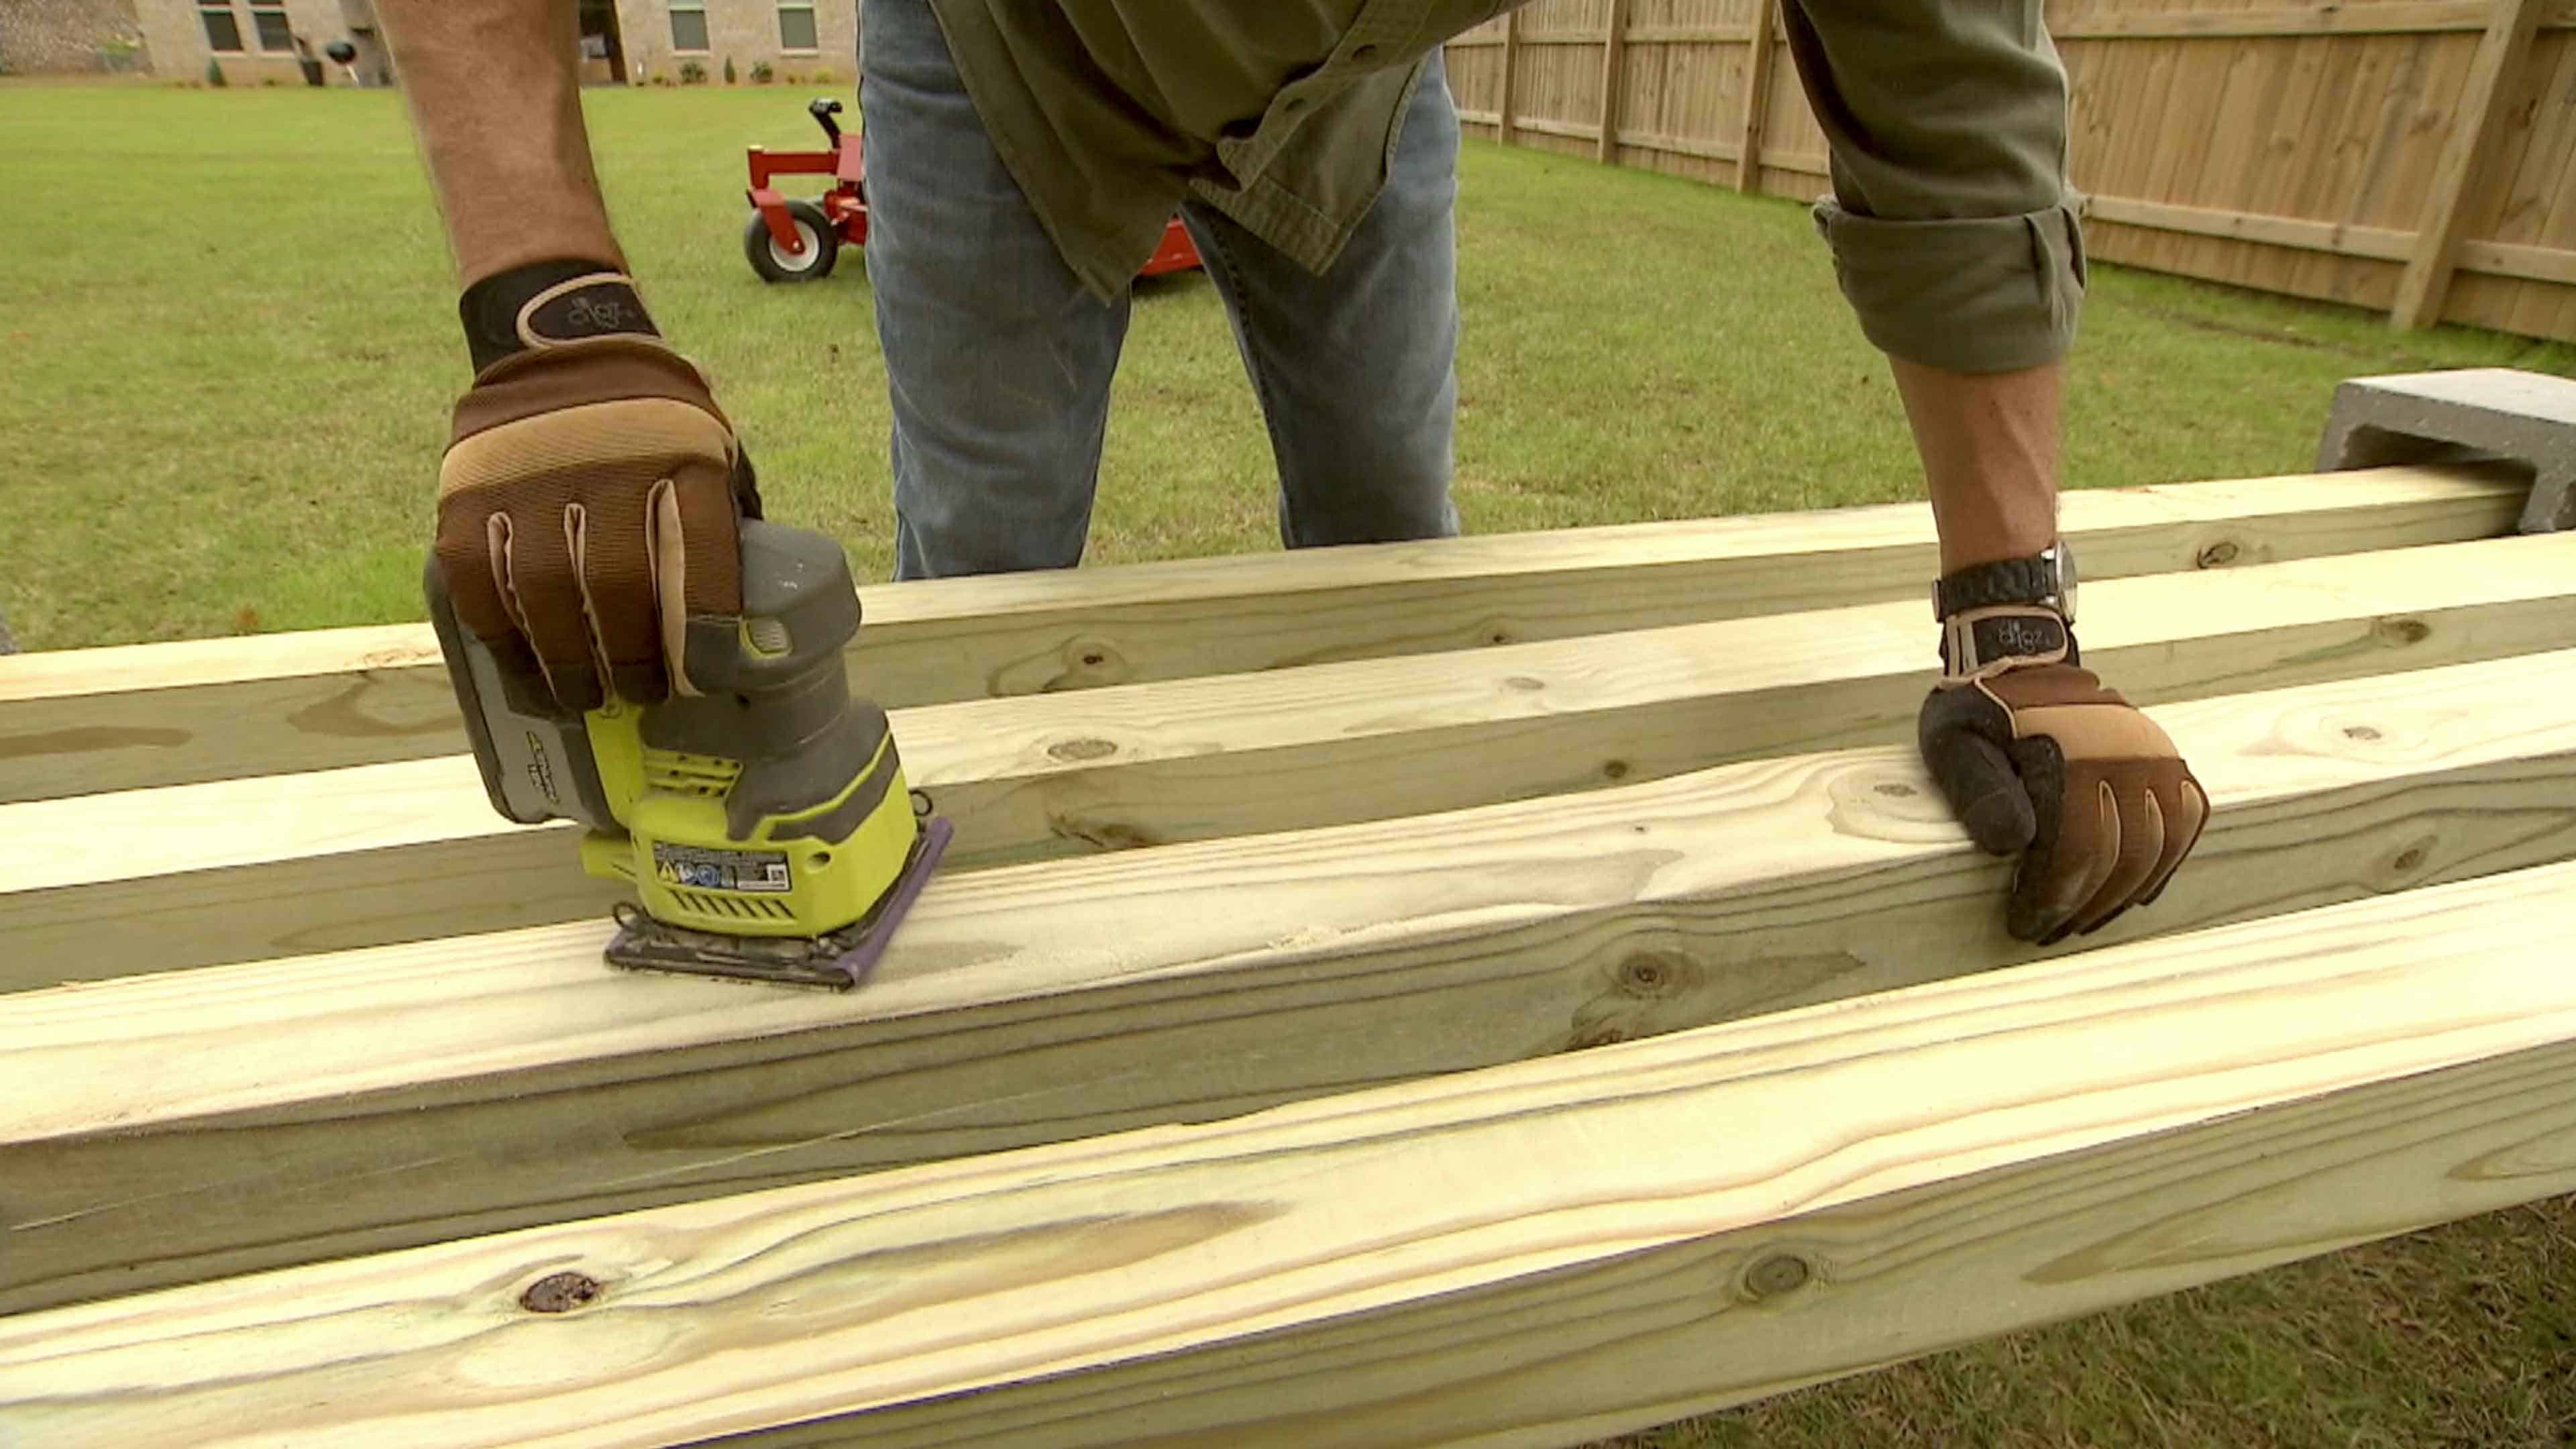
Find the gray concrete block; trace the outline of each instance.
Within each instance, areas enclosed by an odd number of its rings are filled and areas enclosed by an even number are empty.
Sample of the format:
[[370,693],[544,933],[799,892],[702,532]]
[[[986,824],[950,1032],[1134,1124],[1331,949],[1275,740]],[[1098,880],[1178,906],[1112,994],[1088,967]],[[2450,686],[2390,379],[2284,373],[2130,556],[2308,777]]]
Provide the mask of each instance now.
[[2523,464],[2534,471],[2533,489],[2519,524],[2520,533],[2537,533],[2576,529],[2576,379],[2503,368],[2475,368],[2345,380],[2338,388],[2319,449],[2319,471],[2472,458],[2504,458]]

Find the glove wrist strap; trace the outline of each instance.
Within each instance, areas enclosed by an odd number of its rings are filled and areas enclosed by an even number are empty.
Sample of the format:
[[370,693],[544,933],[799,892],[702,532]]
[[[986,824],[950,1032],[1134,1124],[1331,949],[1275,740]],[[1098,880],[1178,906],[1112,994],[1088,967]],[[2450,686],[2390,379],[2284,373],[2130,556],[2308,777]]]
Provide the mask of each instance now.
[[1945,684],[1965,684],[2017,668],[2079,661],[2071,627],[2059,612],[2045,607],[2008,605],[1964,610],[1944,619],[1941,649]]
[[525,264],[483,279],[466,289],[459,300],[459,313],[475,374],[519,352],[604,336],[659,336],[630,278],[618,267],[592,259],[560,258]]

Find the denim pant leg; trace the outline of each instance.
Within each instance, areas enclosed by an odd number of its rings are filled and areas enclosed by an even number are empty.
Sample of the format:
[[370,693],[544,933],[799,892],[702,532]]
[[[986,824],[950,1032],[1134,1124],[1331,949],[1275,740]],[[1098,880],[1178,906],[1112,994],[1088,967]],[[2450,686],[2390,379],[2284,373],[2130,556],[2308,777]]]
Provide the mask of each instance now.
[[1317,278],[1219,212],[1192,201],[1184,217],[1226,303],[1242,356],[1264,412],[1281,478],[1280,519],[1283,542],[1294,547],[1453,536],[1460,528],[1450,495],[1458,333],[1454,225],[1459,124],[1436,53],[1404,118],[1387,184],[1331,270]]
[[897,578],[919,578],[1074,566],[1084,552],[1113,376],[1129,318],[1127,296],[1106,305],[1087,292],[1063,261],[987,137],[926,0],[869,0],[861,77],[870,223],[866,260],[892,408],[891,453],[897,523]]

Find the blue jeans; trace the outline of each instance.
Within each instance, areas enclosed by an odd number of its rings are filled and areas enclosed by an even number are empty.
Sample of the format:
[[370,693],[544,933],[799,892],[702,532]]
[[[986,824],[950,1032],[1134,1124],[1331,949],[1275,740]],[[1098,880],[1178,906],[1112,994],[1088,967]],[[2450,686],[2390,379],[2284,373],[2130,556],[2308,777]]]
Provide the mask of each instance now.
[[[926,0],[868,0],[861,71],[870,218],[867,263],[892,406],[891,450],[897,523],[897,577],[914,578],[1075,566],[1084,553],[1113,378],[1131,307],[1126,293],[1106,305],[1082,287],[1058,254],[985,134]],[[1444,75],[1435,60],[1403,124],[1387,187],[1328,274],[1315,277],[1228,218],[1193,201],[1182,214],[1224,303],[1267,424],[1279,473],[1280,536],[1291,547],[1443,537],[1459,532],[1450,496],[1458,320],[1453,219],[1459,127]]]

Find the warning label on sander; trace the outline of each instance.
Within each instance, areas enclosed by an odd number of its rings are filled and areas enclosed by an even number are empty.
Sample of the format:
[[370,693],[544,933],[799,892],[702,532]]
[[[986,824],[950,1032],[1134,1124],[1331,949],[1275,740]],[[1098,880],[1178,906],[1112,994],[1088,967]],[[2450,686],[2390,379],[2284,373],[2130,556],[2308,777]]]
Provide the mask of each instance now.
[[787,893],[791,888],[788,858],[784,852],[733,851],[657,843],[652,847],[656,877],[662,883],[686,888],[763,893]]

